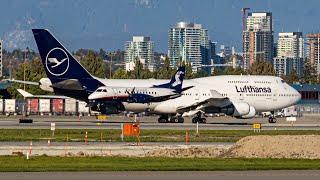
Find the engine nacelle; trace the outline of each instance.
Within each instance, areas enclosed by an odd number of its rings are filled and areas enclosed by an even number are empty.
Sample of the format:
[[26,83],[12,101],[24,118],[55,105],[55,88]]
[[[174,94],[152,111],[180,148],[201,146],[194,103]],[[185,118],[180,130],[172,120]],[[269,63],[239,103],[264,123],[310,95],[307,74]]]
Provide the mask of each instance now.
[[54,89],[52,87],[52,83],[49,78],[41,78],[39,82],[40,82],[40,88],[45,91],[52,92],[54,92]]
[[246,115],[241,116],[240,118],[247,119],[249,119],[255,117],[256,113],[256,111],[254,107],[252,106],[250,106],[250,110],[248,114]]
[[249,105],[250,104],[244,103],[233,103],[232,105],[221,109],[221,112],[227,114],[225,115],[233,116],[239,118],[253,118],[255,116],[256,112],[254,107]]
[[250,110],[250,105],[246,103],[233,103],[234,111],[232,115],[236,117],[245,115],[249,114]]

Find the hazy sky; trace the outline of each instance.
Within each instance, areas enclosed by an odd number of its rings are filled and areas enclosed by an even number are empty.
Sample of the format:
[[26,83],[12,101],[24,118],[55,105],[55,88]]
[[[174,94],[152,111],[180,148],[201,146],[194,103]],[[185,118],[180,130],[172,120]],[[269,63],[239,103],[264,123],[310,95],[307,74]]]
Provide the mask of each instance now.
[[125,41],[131,40],[133,35],[141,35],[150,36],[155,43],[155,51],[166,52],[168,39],[167,37],[168,29],[173,26],[179,21],[185,21],[199,23],[209,30],[210,39],[219,43],[236,47],[237,49],[241,49],[241,14],[240,9],[243,7],[250,7],[252,11],[271,11],[273,14],[273,22],[275,34],[281,31],[303,31],[303,33],[315,32],[320,31],[319,10],[320,4],[320,0],[1,0],[0,23],[0,37],[4,40],[5,48],[24,48],[27,46],[34,48],[35,44],[31,32],[31,28],[48,28],[59,40],[65,44],[68,49],[73,50],[80,48],[90,48],[97,49],[102,48],[109,50],[123,49]]

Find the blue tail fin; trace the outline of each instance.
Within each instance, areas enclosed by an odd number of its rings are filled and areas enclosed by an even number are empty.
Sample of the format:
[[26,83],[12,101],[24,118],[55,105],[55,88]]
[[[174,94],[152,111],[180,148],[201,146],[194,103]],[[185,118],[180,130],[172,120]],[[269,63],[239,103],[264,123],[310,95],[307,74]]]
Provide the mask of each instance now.
[[182,87],[183,81],[185,74],[185,68],[186,67],[182,66],[180,67],[179,67],[175,74],[172,77],[169,83],[167,83],[159,85],[155,85],[154,87],[167,88],[174,89],[177,93],[181,93],[182,91]]
[[74,79],[79,81],[83,87],[90,91],[96,90],[102,83],[96,79],[76,60],[68,51],[49,31],[45,29],[32,29],[35,40],[41,57],[42,63],[46,72],[47,76],[51,81],[53,85],[54,84],[70,79]]

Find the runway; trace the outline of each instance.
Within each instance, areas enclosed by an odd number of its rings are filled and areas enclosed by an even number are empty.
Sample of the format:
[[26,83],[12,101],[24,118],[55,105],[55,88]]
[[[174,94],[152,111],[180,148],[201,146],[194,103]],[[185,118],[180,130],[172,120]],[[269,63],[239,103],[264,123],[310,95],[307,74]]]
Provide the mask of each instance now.
[[[132,118],[123,117],[119,116],[111,117],[107,120],[101,121],[102,120],[97,120],[93,117],[83,117],[79,120],[77,117],[53,116],[48,117],[29,117],[34,120],[32,124],[19,124],[19,117],[0,117],[0,129],[17,129],[21,128],[26,129],[45,129],[50,128],[51,123],[54,122],[57,128],[62,129],[121,129],[121,124],[125,123],[134,122]],[[252,130],[252,123],[261,123],[262,129],[267,130],[320,130],[320,122],[317,117],[304,117],[298,118],[297,122],[291,124],[290,122],[286,122],[284,118],[280,118],[277,123],[269,124],[265,118],[256,118],[248,120],[228,118],[229,117],[223,117],[219,118],[207,118],[208,122],[207,124],[199,124],[199,129],[204,130]],[[185,123],[180,124],[170,123],[161,124],[157,122],[157,117],[143,117],[138,119],[139,120],[141,129],[172,129],[177,130],[194,129],[196,128],[196,124],[191,123],[191,120],[186,118]]]
[[320,171],[312,170],[279,170],[275,171],[274,170],[270,171],[207,171],[203,172],[199,171],[185,171],[181,172],[177,171],[161,172],[154,171],[150,172],[87,172],[21,172],[16,172],[0,173],[1,179],[10,180],[41,180],[45,179],[47,180],[66,179],[89,180],[87,179],[103,180],[107,179],[118,180],[128,179],[135,180],[147,180],[152,179],[156,180],[169,179],[194,180],[194,179],[203,180],[210,180],[214,179],[221,180],[231,180],[235,179],[240,180],[257,180],[255,179],[264,180],[284,180],[282,179],[298,180],[302,179],[309,180],[318,180],[320,177]]

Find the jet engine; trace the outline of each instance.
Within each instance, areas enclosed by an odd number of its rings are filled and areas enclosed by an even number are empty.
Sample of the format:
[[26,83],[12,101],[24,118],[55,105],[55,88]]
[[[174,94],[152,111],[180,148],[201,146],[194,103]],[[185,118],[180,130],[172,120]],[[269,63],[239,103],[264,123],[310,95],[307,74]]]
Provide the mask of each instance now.
[[233,103],[232,105],[225,107],[221,109],[221,112],[227,114],[225,115],[233,116],[237,118],[253,118],[255,116],[256,112],[254,107],[249,105],[250,104],[244,103]]
[[243,115],[237,118],[248,119],[252,118],[256,115],[256,111],[254,107],[252,106],[250,106],[250,109],[248,114],[247,115]]

